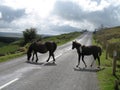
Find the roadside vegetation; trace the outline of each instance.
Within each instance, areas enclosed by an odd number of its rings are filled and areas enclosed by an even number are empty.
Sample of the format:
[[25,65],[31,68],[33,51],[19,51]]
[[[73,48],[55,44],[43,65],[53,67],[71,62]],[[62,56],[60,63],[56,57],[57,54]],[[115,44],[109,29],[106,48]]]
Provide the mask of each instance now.
[[13,38],[11,39],[14,41],[11,41],[9,37],[5,37],[5,41],[4,42],[4,37],[2,37],[2,42],[0,42],[0,62],[3,62],[11,59],[14,58],[24,55],[26,53],[29,46],[32,42],[37,41],[45,42],[46,41],[53,41],[57,43],[57,45],[61,45],[67,42],[72,40],[81,35],[81,32],[73,32],[59,35],[46,37],[42,38],[41,35],[38,35],[35,28],[31,28],[29,29],[25,29],[27,30],[23,31],[23,38],[19,38],[19,40],[17,37],[17,40]]
[[57,43],[57,45],[60,45],[65,44],[65,43],[74,39],[81,35],[81,32],[70,32],[72,33],[68,33],[55,36],[43,38],[43,41],[53,41]]
[[[103,52],[102,53],[101,60],[102,68],[104,68],[104,69],[98,72],[97,73],[99,81],[100,86],[100,90],[119,90],[120,88],[120,27],[114,27],[112,28],[108,28],[104,29],[94,32],[94,44],[98,44],[97,45],[99,44],[102,48]],[[116,50],[117,52],[117,58],[116,56],[117,60],[116,73],[116,75],[113,75],[112,72],[113,66],[112,68],[113,64],[112,65],[113,61],[113,51]],[[116,88],[116,84],[115,83],[117,80],[118,84],[117,82],[119,89]]]

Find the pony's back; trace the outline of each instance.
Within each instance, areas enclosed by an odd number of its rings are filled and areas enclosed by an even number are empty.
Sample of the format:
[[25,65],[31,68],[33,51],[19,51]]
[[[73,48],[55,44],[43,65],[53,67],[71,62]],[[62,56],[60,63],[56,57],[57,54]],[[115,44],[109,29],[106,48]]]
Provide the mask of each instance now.
[[54,52],[57,48],[57,44],[54,42],[53,41],[54,49],[53,48]]
[[45,44],[48,50],[52,52],[54,52],[57,48],[57,44],[54,42],[46,42]]

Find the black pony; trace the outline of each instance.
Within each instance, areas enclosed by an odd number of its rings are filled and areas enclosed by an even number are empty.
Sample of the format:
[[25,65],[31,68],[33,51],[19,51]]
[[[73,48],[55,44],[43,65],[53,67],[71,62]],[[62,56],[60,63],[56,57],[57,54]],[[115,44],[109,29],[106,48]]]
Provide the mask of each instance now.
[[91,68],[94,62],[94,60],[96,60],[97,57],[98,61],[98,66],[99,64],[98,68],[100,68],[100,56],[102,52],[101,48],[98,46],[93,45],[89,46],[83,46],[79,43],[75,41],[73,41],[72,44],[72,49],[76,48],[78,55],[78,65],[75,67],[78,67],[80,63],[80,59],[82,55],[82,60],[85,65],[86,68],[87,66],[84,60],[84,56],[87,55],[93,55],[94,59],[93,62],[91,64]]
[[45,52],[49,51],[49,56],[47,60],[47,63],[52,55],[54,63],[55,61],[54,53],[57,47],[57,44],[54,42],[47,42],[43,43],[39,42],[35,42],[31,44],[28,49],[27,54],[27,60],[29,61],[31,57],[31,53],[33,53],[32,62],[34,59],[34,53],[36,56],[36,63],[38,60],[37,52],[42,53],[47,53]]

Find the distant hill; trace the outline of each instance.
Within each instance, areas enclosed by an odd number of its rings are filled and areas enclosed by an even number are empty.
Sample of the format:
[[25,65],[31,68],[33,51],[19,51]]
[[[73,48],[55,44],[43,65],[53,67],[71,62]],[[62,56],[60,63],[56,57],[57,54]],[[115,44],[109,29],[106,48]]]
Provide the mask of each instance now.
[[[4,32],[0,32],[0,43],[10,43],[15,41],[18,40],[23,37],[23,34],[21,33],[14,33]],[[45,37],[49,37],[53,35],[43,34],[40,36],[43,37],[44,38]]]
[[[14,37],[12,38],[16,37],[19,38],[23,37],[23,34],[21,33],[14,33],[4,32],[0,32],[0,37]],[[45,34],[40,35],[43,37],[49,37],[54,35]]]
[[23,37],[22,33],[14,33],[4,32],[0,32],[0,37],[16,37],[20,38]]

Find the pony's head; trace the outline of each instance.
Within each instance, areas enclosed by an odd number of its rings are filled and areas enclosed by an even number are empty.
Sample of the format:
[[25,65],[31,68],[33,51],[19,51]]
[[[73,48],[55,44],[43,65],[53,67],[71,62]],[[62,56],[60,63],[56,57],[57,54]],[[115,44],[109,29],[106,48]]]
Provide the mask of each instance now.
[[73,41],[72,44],[72,49],[77,48],[81,46],[81,44],[76,41]]

